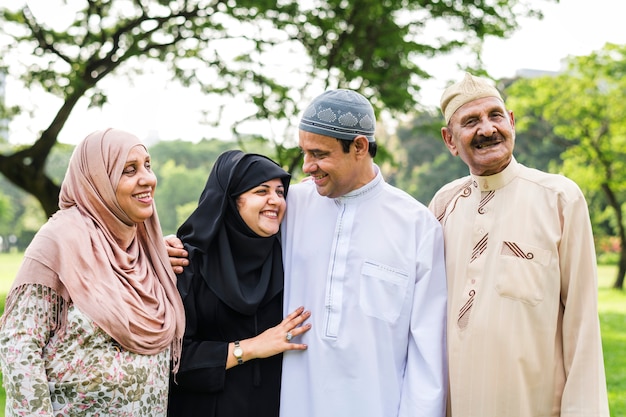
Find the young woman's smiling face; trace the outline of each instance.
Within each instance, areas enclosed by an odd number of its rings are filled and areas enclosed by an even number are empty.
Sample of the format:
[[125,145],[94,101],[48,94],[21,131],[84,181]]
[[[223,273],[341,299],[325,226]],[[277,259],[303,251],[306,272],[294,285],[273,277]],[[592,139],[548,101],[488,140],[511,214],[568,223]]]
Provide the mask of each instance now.
[[251,230],[261,237],[268,237],[274,235],[279,232],[280,224],[284,216],[286,205],[284,184],[281,179],[276,178],[264,182],[257,186],[241,194],[237,199],[237,205],[239,213],[241,217]]
[[152,216],[154,211],[153,202],[154,193],[157,183],[157,179],[151,168],[150,156],[145,148],[140,145],[132,147],[129,153],[119,182],[116,191],[116,196],[118,203],[122,209],[133,222],[140,223]]

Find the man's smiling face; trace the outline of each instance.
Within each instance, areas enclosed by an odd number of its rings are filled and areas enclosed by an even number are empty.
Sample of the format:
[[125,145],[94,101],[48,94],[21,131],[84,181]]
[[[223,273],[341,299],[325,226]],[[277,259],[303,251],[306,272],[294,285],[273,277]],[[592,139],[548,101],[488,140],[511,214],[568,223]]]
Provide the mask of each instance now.
[[508,165],[512,158],[515,140],[515,125],[513,113],[507,110],[503,102],[495,97],[486,97],[466,103],[453,114],[447,127],[441,128],[442,137],[451,154],[460,157],[468,166],[472,174],[481,176],[490,175],[500,172]]

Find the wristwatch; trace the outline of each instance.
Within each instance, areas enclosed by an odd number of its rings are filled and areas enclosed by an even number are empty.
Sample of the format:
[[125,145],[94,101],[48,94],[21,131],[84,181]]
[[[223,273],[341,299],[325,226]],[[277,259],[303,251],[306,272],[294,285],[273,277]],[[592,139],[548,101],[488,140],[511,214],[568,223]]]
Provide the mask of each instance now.
[[235,357],[237,360],[238,365],[240,365],[244,363],[243,358],[243,350],[240,345],[240,341],[235,341],[234,344],[234,348],[233,353]]

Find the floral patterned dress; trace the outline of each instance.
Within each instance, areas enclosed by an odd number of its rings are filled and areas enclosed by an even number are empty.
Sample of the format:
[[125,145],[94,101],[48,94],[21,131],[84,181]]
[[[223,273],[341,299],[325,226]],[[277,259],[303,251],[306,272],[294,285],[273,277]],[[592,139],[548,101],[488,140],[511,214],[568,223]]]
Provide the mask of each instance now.
[[170,357],[169,349],[156,355],[143,355],[130,352],[122,348],[106,333],[71,303],[67,308],[66,332],[62,338],[51,330],[51,316],[58,313],[58,304],[52,301],[58,297],[51,289],[38,285],[27,285],[17,296],[14,307],[7,312],[6,320],[0,331],[0,363],[6,395],[6,416],[108,416],[157,417],[166,415]]

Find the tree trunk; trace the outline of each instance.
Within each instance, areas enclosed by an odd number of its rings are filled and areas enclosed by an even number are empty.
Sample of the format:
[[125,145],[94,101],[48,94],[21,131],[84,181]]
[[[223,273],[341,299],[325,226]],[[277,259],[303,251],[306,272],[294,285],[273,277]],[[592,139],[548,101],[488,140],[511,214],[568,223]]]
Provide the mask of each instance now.
[[59,133],[65,124],[78,100],[94,83],[83,82],[80,89],[76,88],[73,94],[67,97],[48,128],[42,132],[40,138],[30,147],[24,148],[9,156],[0,155],[0,171],[10,182],[37,198],[48,218],[58,210],[58,201],[60,189],[60,185],[56,184],[45,172],[46,161],[57,140]]
[[613,283],[613,288],[623,290],[624,279],[626,274],[626,246],[624,241],[622,239],[621,244],[621,249],[620,253],[619,266],[617,275],[614,285]]
[[605,182],[600,185],[607,198],[609,205],[613,210],[617,220],[618,232],[621,248],[618,269],[618,273],[615,281],[612,288],[619,289],[623,289],[624,278],[626,274],[626,232],[623,220],[623,214],[621,209],[621,205],[618,201],[616,196],[609,184]]
[[[20,152],[7,157],[0,154],[0,172],[10,181],[18,187],[37,198],[47,217],[49,217],[58,210],[58,198],[60,190],[60,186],[52,181],[44,172],[44,165],[41,164],[39,156],[43,157],[47,157],[48,151],[40,151],[41,153],[36,159],[29,156],[24,157]],[[45,165],[45,158],[43,162]]]

